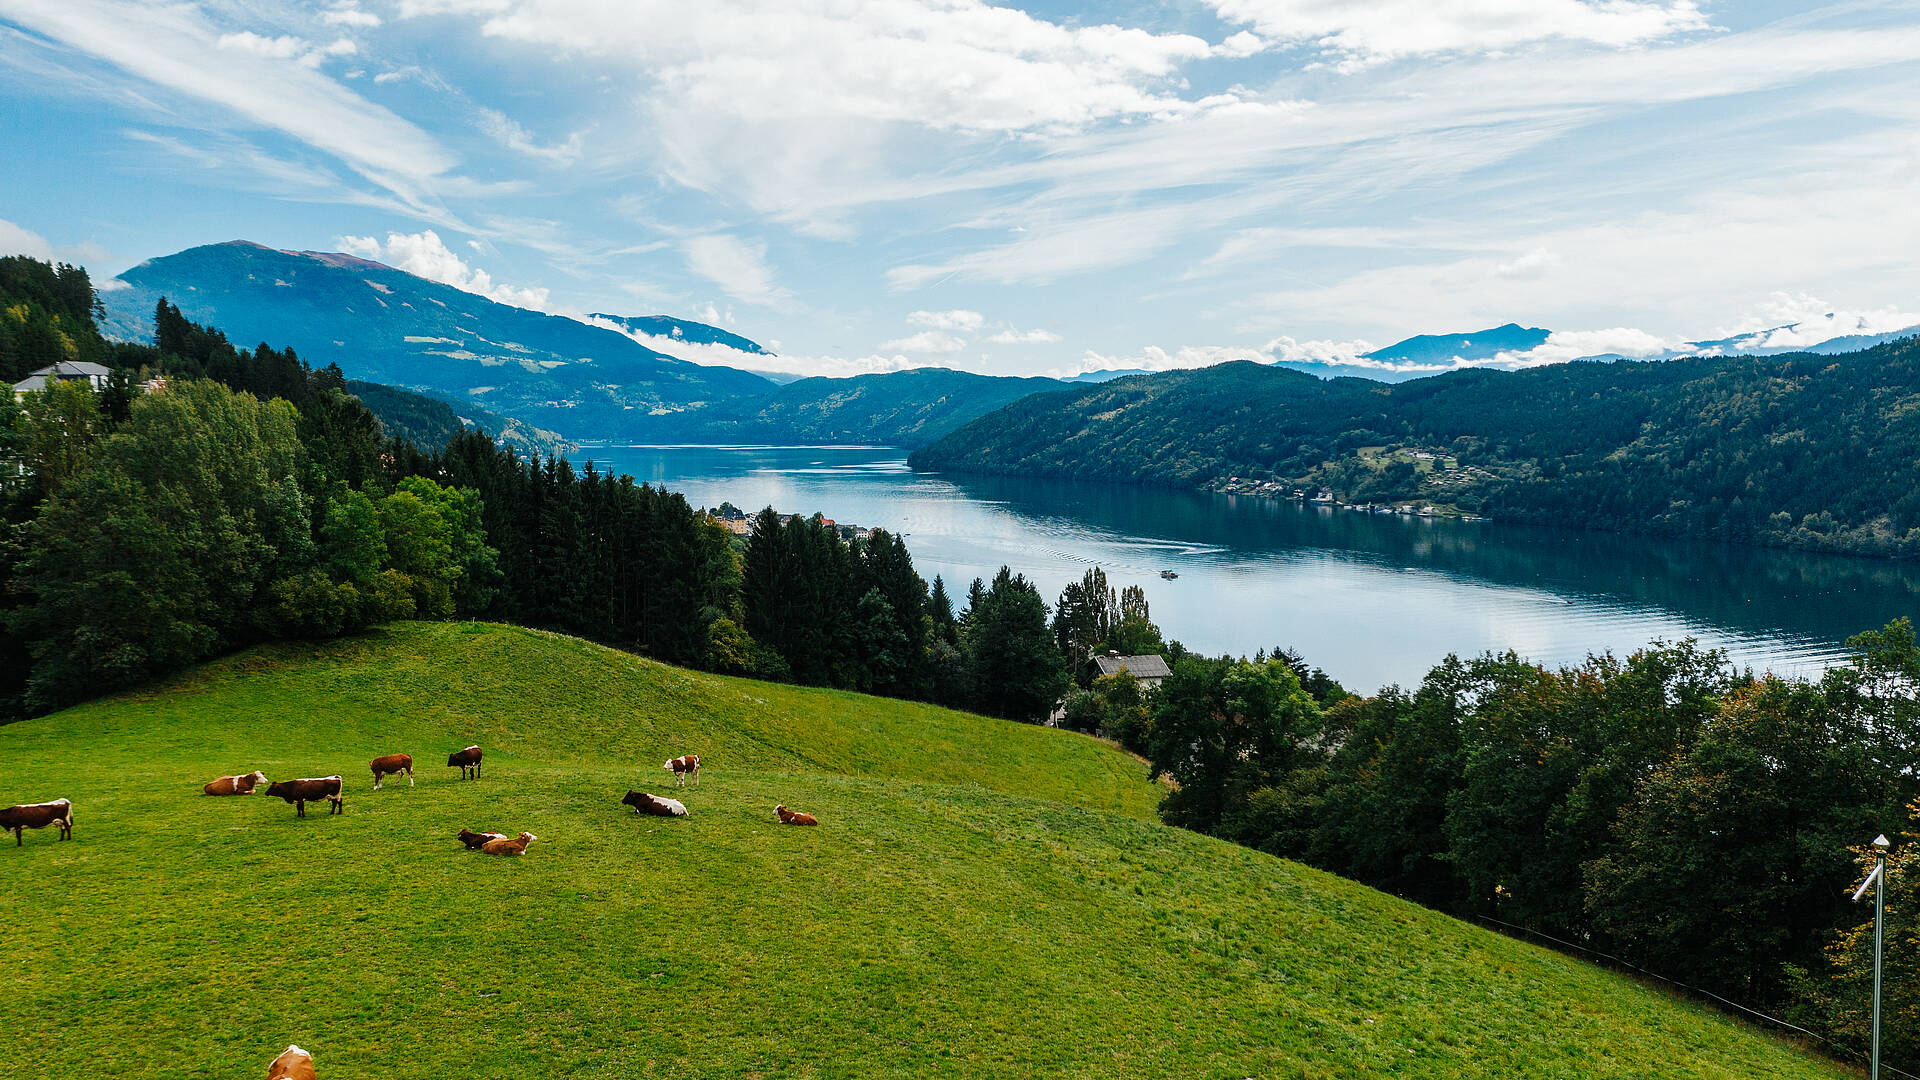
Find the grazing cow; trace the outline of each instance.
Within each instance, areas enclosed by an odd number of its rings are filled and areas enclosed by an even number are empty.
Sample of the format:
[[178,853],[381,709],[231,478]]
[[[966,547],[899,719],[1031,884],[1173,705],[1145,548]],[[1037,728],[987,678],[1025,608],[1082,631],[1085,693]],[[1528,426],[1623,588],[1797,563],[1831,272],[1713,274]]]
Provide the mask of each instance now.
[[682,786],[687,779],[691,778],[694,786],[698,786],[700,759],[699,755],[687,755],[666,761],[662,768],[672,770],[675,776],[676,787]]
[[296,1045],[291,1045],[269,1065],[268,1080],[315,1080],[315,1072],[311,1054]]
[[629,790],[621,804],[633,807],[636,814],[649,814],[659,816],[689,817],[690,813],[683,803],[677,800]]
[[296,806],[297,816],[302,818],[306,816],[304,806],[307,801],[319,801],[324,799],[330,803],[330,815],[344,812],[343,781],[339,775],[329,777],[299,779],[276,782],[267,787],[266,794],[270,797],[278,797]]
[[501,840],[508,839],[504,834],[489,832],[476,833],[463,828],[458,834],[458,838],[462,841],[468,850],[479,850],[487,843],[493,840]]
[[390,754],[373,759],[370,766],[374,779],[374,789],[379,790],[386,775],[408,775],[410,788],[414,786],[412,759],[409,754]]
[[217,796],[249,795],[254,792],[256,785],[268,782],[264,773],[257,770],[250,774],[221,777],[205,785],[203,790],[206,795]]
[[447,761],[448,767],[461,767],[463,771],[463,779],[467,779],[471,769],[471,778],[479,779],[482,756],[482,750],[476,744],[450,755]]
[[16,837],[16,847],[23,846],[23,830],[27,828],[40,829],[57,823],[60,827],[60,840],[70,839],[72,831],[72,810],[70,801],[64,798],[45,803],[16,805],[0,811],[0,831],[12,831]]
[[783,824],[794,825],[813,826],[818,824],[817,820],[812,814],[789,811],[784,805],[776,805],[776,813]]
[[534,834],[524,831],[514,838],[501,837],[487,841],[480,849],[484,853],[499,855],[523,855],[531,841],[538,839]]

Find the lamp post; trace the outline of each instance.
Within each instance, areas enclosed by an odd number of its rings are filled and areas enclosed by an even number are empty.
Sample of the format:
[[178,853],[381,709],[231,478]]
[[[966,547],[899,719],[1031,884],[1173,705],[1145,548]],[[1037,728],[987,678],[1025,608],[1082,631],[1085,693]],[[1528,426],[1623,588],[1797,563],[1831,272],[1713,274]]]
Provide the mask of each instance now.
[[1872,1011],[1870,1053],[1870,1080],[1880,1080],[1880,1040],[1882,1005],[1882,985],[1886,863],[1890,842],[1883,833],[1872,842],[1875,849],[1875,868],[1855,892],[1852,898],[1857,901],[1870,886],[1874,887],[1875,901]]

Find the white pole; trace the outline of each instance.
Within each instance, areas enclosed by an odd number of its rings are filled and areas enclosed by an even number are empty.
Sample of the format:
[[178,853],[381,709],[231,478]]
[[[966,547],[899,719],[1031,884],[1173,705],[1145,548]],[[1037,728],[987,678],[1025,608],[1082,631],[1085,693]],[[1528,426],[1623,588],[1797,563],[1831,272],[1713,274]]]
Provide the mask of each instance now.
[[1876,849],[1875,921],[1871,1047],[1870,1060],[1870,1080],[1880,1080],[1880,1042],[1882,1007],[1883,944],[1886,876],[1885,870],[1889,843],[1885,835],[1879,835],[1874,842]]

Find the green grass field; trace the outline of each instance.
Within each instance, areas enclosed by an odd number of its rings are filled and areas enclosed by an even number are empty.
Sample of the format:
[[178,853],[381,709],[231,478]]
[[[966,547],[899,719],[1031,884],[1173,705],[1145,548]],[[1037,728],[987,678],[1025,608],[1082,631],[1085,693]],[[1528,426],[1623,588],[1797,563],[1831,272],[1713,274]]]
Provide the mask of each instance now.
[[[911,704],[684,672],[555,635],[484,624],[406,624],[346,642],[256,649],[161,686],[0,729],[0,802],[74,800],[75,840],[40,831],[0,855],[0,1077],[257,1077],[289,1041],[314,1052],[322,1078],[729,1077],[1837,1077],[1848,1073],[1744,1027],[1621,978],[1287,862],[1157,825],[1144,765],[1093,739]],[[343,774],[347,813],[299,820],[280,800],[200,796],[205,780],[258,767],[273,777]],[[705,758],[701,788],[684,793],[692,819],[638,818],[617,803],[628,787],[667,791],[662,759],[688,751]],[[521,860],[467,853],[452,836],[462,826],[541,837]],[[414,754],[419,784],[372,791],[366,760],[396,750]],[[487,749],[484,780],[462,783],[444,755],[473,741]],[[779,827],[775,802],[818,814],[819,829]]]

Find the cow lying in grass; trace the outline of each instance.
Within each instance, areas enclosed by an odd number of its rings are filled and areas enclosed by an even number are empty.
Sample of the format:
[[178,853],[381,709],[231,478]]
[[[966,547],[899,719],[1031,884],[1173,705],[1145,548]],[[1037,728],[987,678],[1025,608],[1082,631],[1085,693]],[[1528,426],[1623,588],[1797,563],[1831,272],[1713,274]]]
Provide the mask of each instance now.
[[291,1045],[269,1065],[268,1080],[315,1080],[315,1072],[311,1054],[296,1045]]
[[374,789],[379,791],[385,776],[405,774],[408,778],[410,787],[414,786],[412,759],[409,754],[390,754],[373,759],[370,765],[374,780]]
[[647,793],[630,790],[622,800],[622,804],[632,807],[637,814],[649,814],[659,816],[690,817],[690,813],[683,803],[675,799],[660,797]]
[[215,796],[250,795],[258,784],[267,783],[267,778],[263,772],[257,770],[249,774],[220,777],[204,786],[203,790],[206,795]]
[[667,760],[662,767],[673,771],[676,782],[676,787],[683,786],[687,779],[691,779],[696,787],[698,786],[700,759],[699,755],[686,755]]
[[480,849],[484,854],[523,856],[529,843],[539,838],[533,834],[524,831],[514,838],[500,837],[486,841]]
[[331,777],[298,779],[276,782],[267,787],[266,794],[270,797],[281,797],[285,802],[296,805],[297,817],[305,818],[305,802],[325,800],[330,803],[330,815],[344,812],[343,785],[341,776],[336,775]]
[[790,811],[783,805],[777,805],[775,809],[780,820],[783,824],[794,825],[813,826],[818,824],[817,820],[811,813],[802,813]]
[[60,828],[60,840],[70,839],[72,831],[72,812],[70,800],[64,798],[44,803],[16,805],[0,810],[0,830],[13,832],[16,838],[16,847],[23,846],[23,830],[27,828],[40,829],[57,823]]
[[463,779],[467,779],[470,773],[473,779],[479,779],[483,751],[475,744],[449,755],[447,762],[448,767],[461,767],[463,771]]
[[475,832],[462,828],[458,834],[458,838],[462,841],[468,850],[480,850],[487,843],[493,840],[502,840],[509,839],[504,834],[489,832]]

